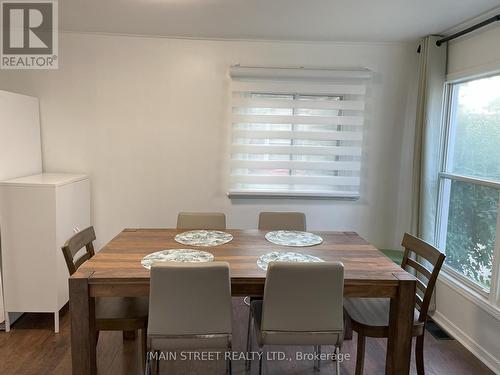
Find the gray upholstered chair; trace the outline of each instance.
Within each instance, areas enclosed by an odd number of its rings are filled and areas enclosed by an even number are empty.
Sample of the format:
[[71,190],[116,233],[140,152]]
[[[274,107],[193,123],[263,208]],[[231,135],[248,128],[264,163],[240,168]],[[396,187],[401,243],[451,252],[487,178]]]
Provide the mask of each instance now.
[[[153,360],[151,353],[174,350],[218,349],[222,351],[231,350],[232,322],[232,308],[229,269],[229,265],[224,262],[190,263],[180,263],[158,262],[151,267],[149,315],[147,337],[148,352],[146,367],[146,374],[151,373]],[[231,361],[226,361],[227,371],[231,373]],[[159,361],[155,360],[156,371],[159,372]]]
[[[260,212],[259,217],[258,230],[287,230],[306,231],[306,217],[304,213],[298,212]],[[248,296],[244,298],[244,303],[248,306],[250,306],[250,302],[255,298]]]
[[306,231],[306,217],[304,213],[298,212],[260,212],[259,219],[258,228],[262,230],[287,230]]
[[181,229],[218,230],[222,230],[226,229],[226,219],[225,214],[221,213],[217,213],[185,212],[179,212],[177,220],[177,229]]
[[[252,322],[255,329],[259,353],[264,353],[265,345],[309,345],[314,346],[316,352],[320,352],[320,345],[332,345],[336,348],[335,353],[339,355],[339,350],[343,340],[344,325],[343,318],[344,266],[338,262],[298,263],[270,262],[267,273],[263,300],[252,300],[247,340],[247,351],[251,351],[252,343]],[[261,354],[259,361],[259,374],[262,374],[262,364],[265,356]],[[247,369],[250,370],[250,361],[247,361]],[[315,368],[319,369],[320,364],[318,360]],[[339,363],[337,359],[337,373],[339,372]]]

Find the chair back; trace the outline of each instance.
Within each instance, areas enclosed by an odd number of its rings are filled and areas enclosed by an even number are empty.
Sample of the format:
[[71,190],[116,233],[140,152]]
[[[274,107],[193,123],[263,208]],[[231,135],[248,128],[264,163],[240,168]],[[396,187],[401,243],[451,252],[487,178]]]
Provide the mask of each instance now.
[[267,273],[263,300],[262,315],[262,332],[324,332],[339,333],[343,332],[343,300],[344,278],[344,267],[342,263],[336,262],[300,263],[270,262]]
[[261,212],[259,216],[259,220],[258,229],[263,230],[287,230],[306,231],[306,217],[304,213],[298,212]]
[[[74,274],[80,266],[82,264],[87,260],[93,257],[95,254],[93,243],[96,239],[94,228],[91,226],[73,235],[62,247],[62,250],[68,269],[70,275]],[[76,256],[84,247],[85,249],[84,253],[80,256]]]
[[151,270],[148,330],[148,336],[166,337],[216,335],[227,335],[232,333],[232,308],[229,270],[229,266],[227,262],[184,263],[157,262],[152,265]]
[[[405,249],[401,267],[407,271],[415,270],[417,278],[416,299],[417,308],[420,312],[419,317],[419,321],[424,322],[426,321],[428,310],[435,284],[443,263],[446,256],[435,247],[428,243],[408,233],[405,233],[402,244]],[[417,260],[422,258],[426,260],[430,267],[423,264]],[[412,253],[415,254],[417,259],[412,259]]]
[[177,229],[181,229],[218,230],[226,230],[226,219],[225,214],[221,213],[207,213],[185,212],[179,212],[177,220]]

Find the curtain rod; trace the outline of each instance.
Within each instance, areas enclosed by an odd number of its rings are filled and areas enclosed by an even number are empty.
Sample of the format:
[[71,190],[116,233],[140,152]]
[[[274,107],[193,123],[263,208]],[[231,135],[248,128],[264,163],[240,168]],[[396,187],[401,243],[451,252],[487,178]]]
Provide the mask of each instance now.
[[500,21],[500,14],[497,14],[497,15],[485,20],[466,29],[439,40],[436,43],[437,47],[444,43],[457,38],[464,35],[476,30],[490,24],[494,22]]

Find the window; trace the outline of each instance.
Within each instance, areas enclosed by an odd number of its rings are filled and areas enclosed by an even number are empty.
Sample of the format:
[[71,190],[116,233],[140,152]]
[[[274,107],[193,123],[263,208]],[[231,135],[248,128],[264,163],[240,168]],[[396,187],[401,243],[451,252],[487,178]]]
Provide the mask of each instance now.
[[[364,76],[350,78],[346,73],[340,78],[330,78],[308,81],[303,75],[298,78],[290,76],[290,70],[286,70],[288,75],[285,79],[279,75],[284,73],[279,69],[271,69],[273,78],[262,78],[257,67],[257,75],[250,78],[238,75],[239,69],[232,69],[231,177],[230,196],[342,197],[355,198],[359,196],[363,118],[365,89]],[[305,74],[303,70],[295,69],[301,73]]]
[[473,288],[485,295],[489,294],[492,287],[498,283],[494,265],[498,262],[498,250],[497,241],[499,228],[498,219],[500,188],[500,75],[479,79],[447,84],[447,132],[445,146],[443,169],[440,175],[440,199],[438,225],[438,237],[441,247],[446,253],[446,269]]

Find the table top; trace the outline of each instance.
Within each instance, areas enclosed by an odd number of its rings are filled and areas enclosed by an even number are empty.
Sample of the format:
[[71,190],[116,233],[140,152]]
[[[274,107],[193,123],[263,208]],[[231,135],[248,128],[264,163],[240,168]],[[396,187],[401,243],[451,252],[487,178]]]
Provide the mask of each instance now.
[[257,259],[262,255],[272,251],[293,251],[316,256],[326,261],[341,261],[345,268],[345,285],[356,284],[395,285],[401,277],[408,278],[409,275],[382,253],[354,232],[336,232],[314,231],[324,239],[322,244],[309,247],[286,247],[270,243],[264,237],[268,231],[254,230],[225,230],[235,238],[230,242],[216,247],[194,247],[177,243],[174,239],[175,235],[185,231],[174,229],[125,229],[112,240],[91,259],[84,263],[72,277],[87,277],[96,283],[129,282],[140,282],[149,283],[150,271],[141,266],[141,259],[150,253],[166,249],[187,248],[200,249],[212,253],[217,261],[225,261],[229,263],[232,282],[239,280],[245,281],[264,282],[266,273],[257,266]]

